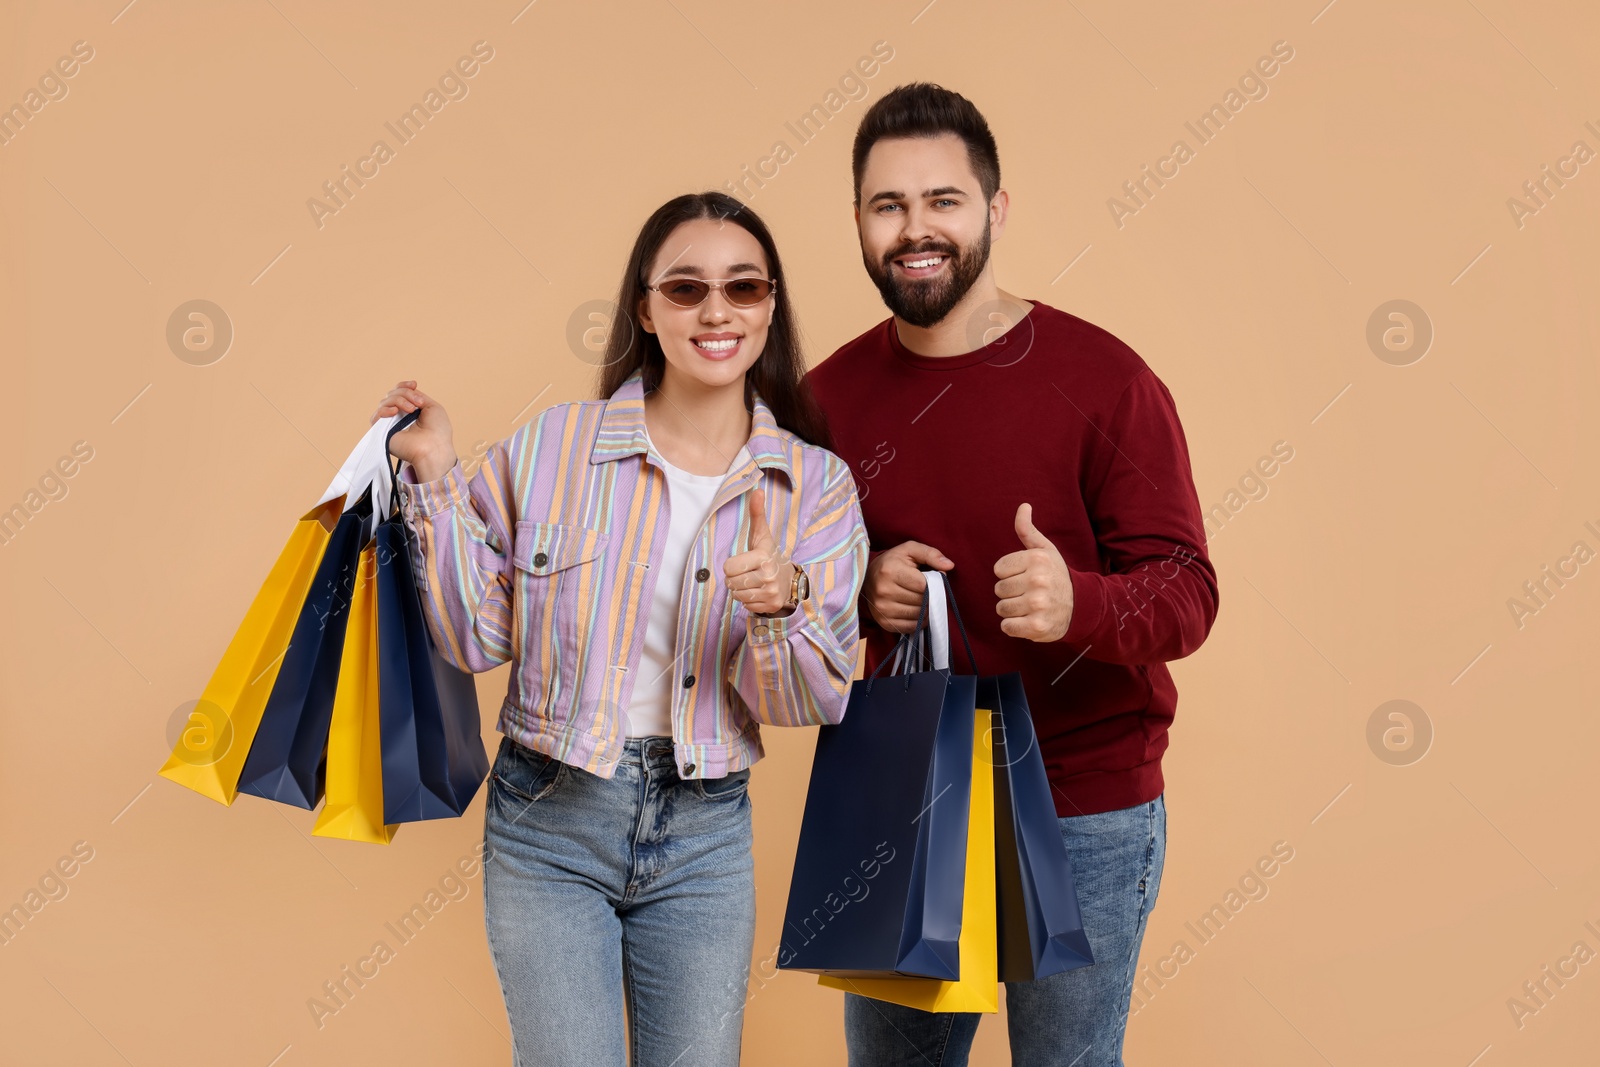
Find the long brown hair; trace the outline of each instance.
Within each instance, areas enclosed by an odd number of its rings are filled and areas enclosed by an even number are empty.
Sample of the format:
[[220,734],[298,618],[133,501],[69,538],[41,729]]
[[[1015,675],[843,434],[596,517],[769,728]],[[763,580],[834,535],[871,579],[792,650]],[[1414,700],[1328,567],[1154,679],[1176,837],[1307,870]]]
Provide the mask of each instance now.
[[712,191],[678,196],[659,207],[642,226],[625,268],[607,341],[598,386],[600,400],[609,398],[635,370],[643,368],[643,383],[646,394],[660,385],[666,361],[657,334],[644,331],[637,310],[648,293],[646,273],[669,235],[681,223],[710,217],[741,226],[759,242],[766,256],[772,278],[777,281],[776,304],[763,351],[745,374],[745,407],[753,412],[753,392],[758,392],[779,425],[808,443],[832,450],[832,441],[825,419],[804,381],[807,367],[802,357],[795,320],[776,245],[767,227],[751,209],[726,193]]

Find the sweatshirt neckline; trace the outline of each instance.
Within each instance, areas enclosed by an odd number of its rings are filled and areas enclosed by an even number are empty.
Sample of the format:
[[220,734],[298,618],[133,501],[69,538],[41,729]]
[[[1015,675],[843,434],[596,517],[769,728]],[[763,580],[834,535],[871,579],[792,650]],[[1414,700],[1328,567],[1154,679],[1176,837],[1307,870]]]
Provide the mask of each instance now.
[[1049,306],[1040,300],[1024,297],[1034,306],[1005,335],[990,344],[970,352],[952,356],[927,356],[910,351],[900,339],[892,316],[883,323],[889,346],[896,358],[907,365],[917,369],[936,371],[949,371],[962,369],[995,359],[1009,363],[1015,358],[1011,353],[1019,330],[1037,330],[1036,312]]

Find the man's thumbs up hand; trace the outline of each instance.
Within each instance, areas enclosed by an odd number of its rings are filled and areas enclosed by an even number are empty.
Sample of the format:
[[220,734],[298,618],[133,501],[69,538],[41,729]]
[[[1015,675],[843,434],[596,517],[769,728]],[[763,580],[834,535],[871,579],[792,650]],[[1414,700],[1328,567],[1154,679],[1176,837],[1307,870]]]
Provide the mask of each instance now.
[[1031,504],[1023,503],[1017,510],[1013,526],[1023,548],[999,558],[993,571],[1000,580],[995,584],[996,610],[1003,620],[1000,628],[1006,634],[1039,642],[1059,641],[1065,634],[1072,618],[1073,600],[1070,573],[1058,549],[1032,522]]

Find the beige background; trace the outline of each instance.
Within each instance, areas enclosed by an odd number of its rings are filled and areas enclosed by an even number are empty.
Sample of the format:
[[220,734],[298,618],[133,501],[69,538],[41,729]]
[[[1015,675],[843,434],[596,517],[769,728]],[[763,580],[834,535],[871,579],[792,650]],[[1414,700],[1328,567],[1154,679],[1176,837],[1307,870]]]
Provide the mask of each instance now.
[[[0,508],[19,503],[79,440],[94,454],[0,554],[5,614],[0,653],[0,905],[11,906],[81,840],[94,856],[0,953],[3,1059],[27,1064],[505,1063],[507,1025],[484,939],[479,878],[319,1031],[305,1005],[480,838],[482,795],[464,819],[404,827],[389,848],[310,838],[311,814],[248,797],[226,809],[157,777],[174,711],[197,695],[296,516],[314,501],[388,384],[412,376],[450,405],[463,455],[552,403],[589,396],[592,371],[565,340],[575,311],[614,292],[629,242],[651,208],[679,192],[722,185],[787,141],[795,156],[753,198],[783,247],[813,362],[886,315],[861,268],[850,216],[849,145],[867,100],[849,101],[809,145],[785,130],[881,39],[894,50],[867,90],[928,78],[969,95],[993,123],[1014,215],[994,258],[1001,286],[1100,323],[1141,352],[1178,399],[1203,506],[1220,505],[1279,440],[1295,455],[1212,534],[1223,605],[1209,642],[1175,670],[1182,696],[1167,762],[1170,851],[1141,966],[1154,968],[1183,939],[1194,953],[1130,1022],[1130,1063],[1538,1065],[1592,1063],[1600,964],[1590,962],[1519,1026],[1506,1002],[1581,942],[1599,952],[1600,856],[1594,831],[1596,566],[1585,566],[1519,627],[1507,602],[1580,542],[1600,550],[1594,422],[1599,173],[1592,161],[1519,228],[1506,202],[1600,126],[1594,11],[1577,0],[1182,4],[825,3],[732,7],[703,0],[429,4],[103,0],[0,8],[0,105],[17,101],[81,39],[95,54],[0,152],[0,325],[9,413],[0,425]],[[776,942],[814,734],[771,730],[755,781],[761,956]],[[754,1064],[842,1063],[840,996],[788,972],[750,989],[744,1047]],[[305,205],[479,39],[495,51],[468,87],[319,230]],[[236,333],[224,359],[196,367],[168,350],[167,318],[193,298],[223,307]],[[1420,305],[1436,333],[1423,359],[1396,367],[1368,347],[1368,317],[1395,298]],[[1198,147],[1185,129],[1281,39],[1295,54],[1212,143]],[[1366,739],[1374,710],[1396,698],[1416,703],[1434,731],[1426,758],[1397,766]],[[1295,855],[1208,945],[1187,931],[1278,840]],[[1196,156],[1119,229],[1106,202],[1181,137]],[[988,1019],[973,1062],[1005,1063],[1004,1025]],[[480,679],[483,706],[498,707],[504,671]]]

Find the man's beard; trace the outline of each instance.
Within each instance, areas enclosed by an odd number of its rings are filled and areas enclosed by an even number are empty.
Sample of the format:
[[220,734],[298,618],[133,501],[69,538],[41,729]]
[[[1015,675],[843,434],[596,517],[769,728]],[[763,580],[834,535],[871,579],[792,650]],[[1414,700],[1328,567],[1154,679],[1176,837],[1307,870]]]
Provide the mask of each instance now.
[[[864,266],[886,305],[894,315],[919,328],[927,328],[940,323],[964,297],[981,274],[989,259],[991,242],[990,226],[987,219],[981,240],[965,250],[938,241],[915,248],[900,247],[892,251],[877,264],[863,251]],[[949,257],[945,270],[931,279],[909,279],[895,274],[892,260],[914,252],[938,253]]]

